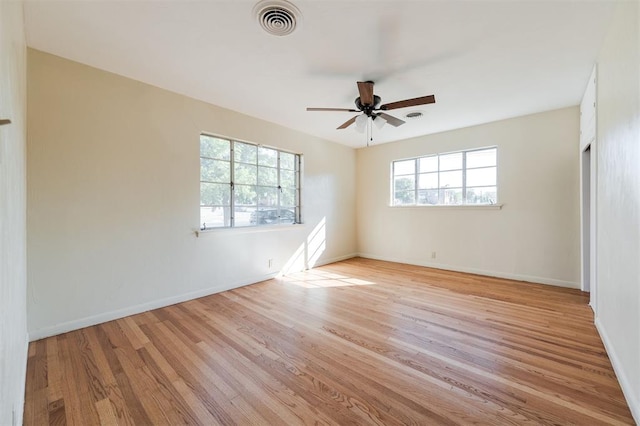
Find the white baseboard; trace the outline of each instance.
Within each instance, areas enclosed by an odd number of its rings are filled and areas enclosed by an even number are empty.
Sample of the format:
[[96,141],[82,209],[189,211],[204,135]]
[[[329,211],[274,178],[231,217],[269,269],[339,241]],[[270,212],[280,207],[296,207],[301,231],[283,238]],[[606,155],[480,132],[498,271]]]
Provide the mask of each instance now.
[[636,424],[640,424],[640,401],[638,396],[634,395],[628,375],[625,372],[620,362],[614,347],[605,329],[600,320],[596,316],[595,323],[596,327],[606,350],[621,388]]
[[537,283],[570,288],[579,289],[581,285],[577,282],[566,281],[550,278],[518,274],[464,267],[433,262],[418,261],[387,257],[364,253],[358,253],[359,257],[392,262],[401,263],[459,272],[469,273],[507,279]]
[[23,419],[25,400],[25,395],[27,376],[28,351],[29,349],[29,336],[26,332],[23,352],[24,356],[24,361],[22,364],[20,377],[22,377],[20,390],[19,388],[18,391],[19,398],[15,407],[14,418],[13,420],[15,425],[23,425]]
[[[273,272],[273,273],[260,276],[226,285],[203,289],[166,298],[150,301],[145,303],[127,307],[57,324],[52,326],[30,331],[29,336],[29,341],[33,341],[90,326],[164,307],[194,299],[252,284],[273,278],[277,276],[280,272]],[[321,260],[314,266],[320,266],[352,258],[358,255],[354,253],[345,255]]]
[[278,273],[273,273],[254,277],[254,278],[226,285],[208,288],[152,301],[112,311],[105,312],[98,314],[62,323],[36,330],[29,331],[29,340],[33,341],[90,326],[160,308],[202,297],[252,284],[276,277]]
[[360,256],[359,255],[358,253],[351,253],[351,254],[325,259],[320,260],[318,263],[316,263],[314,267],[321,266],[349,259],[356,257]]

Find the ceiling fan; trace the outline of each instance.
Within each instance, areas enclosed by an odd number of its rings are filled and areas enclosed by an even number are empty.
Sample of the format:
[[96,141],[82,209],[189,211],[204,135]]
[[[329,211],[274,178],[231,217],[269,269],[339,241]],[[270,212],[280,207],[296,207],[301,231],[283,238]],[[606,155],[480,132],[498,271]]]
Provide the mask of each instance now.
[[337,108],[307,108],[306,111],[332,111],[359,112],[363,113],[353,117],[338,127],[337,129],[345,129],[355,122],[357,126],[359,122],[366,123],[368,118],[381,120],[382,124],[388,123],[395,127],[402,125],[406,122],[384,112],[385,111],[408,107],[427,104],[435,103],[435,96],[431,95],[394,102],[381,105],[381,98],[373,93],[374,82],[370,81],[365,82],[357,82],[359,97],[355,99],[355,104],[357,109]]

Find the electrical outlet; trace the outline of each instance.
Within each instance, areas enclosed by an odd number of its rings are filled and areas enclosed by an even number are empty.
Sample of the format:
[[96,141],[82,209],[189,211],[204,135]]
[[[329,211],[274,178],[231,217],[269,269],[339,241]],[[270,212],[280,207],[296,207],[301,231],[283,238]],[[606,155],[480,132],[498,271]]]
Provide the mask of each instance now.
[[436,253],[437,252],[433,251],[431,253],[431,258],[434,259],[436,258]]
[[268,259],[268,267],[270,270],[273,266],[273,259]]

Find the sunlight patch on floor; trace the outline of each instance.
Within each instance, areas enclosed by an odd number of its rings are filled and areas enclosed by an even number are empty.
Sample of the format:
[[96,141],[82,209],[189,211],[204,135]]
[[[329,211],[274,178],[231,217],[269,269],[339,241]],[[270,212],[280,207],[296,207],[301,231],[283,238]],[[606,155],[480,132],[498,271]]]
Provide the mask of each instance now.
[[318,288],[341,287],[349,286],[374,285],[374,282],[323,271],[308,270],[303,272],[298,272],[285,275],[279,278],[279,281],[287,284],[291,284],[306,288]]

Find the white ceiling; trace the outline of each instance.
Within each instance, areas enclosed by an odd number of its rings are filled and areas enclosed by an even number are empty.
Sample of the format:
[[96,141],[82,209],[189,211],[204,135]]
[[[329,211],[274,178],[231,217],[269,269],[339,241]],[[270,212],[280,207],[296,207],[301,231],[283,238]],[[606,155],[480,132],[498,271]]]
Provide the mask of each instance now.
[[240,0],[107,1],[93,0],[61,1],[26,1],[24,5],[28,46],[330,140],[356,147],[365,146],[365,137],[354,129],[336,130],[353,113],[304,111],[307,106],[352,108],[358,93],[355,81],[372,80],[383,103],[432,94],[436,95],[436,104],[390,112],[399,118],[417,109],[425,115],[398,128],[387,125],[380,131],[374,130],[374,143],[381,143],[579,104],[614,5],[613,1],[481,1],[436,1],[364,1],[292,0],[304,16],[301,24],[293,34],[281,38],[266,34],[251,14],[256,1]]

